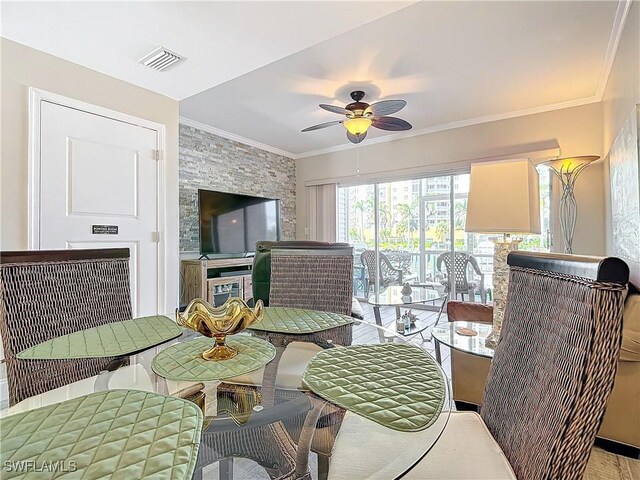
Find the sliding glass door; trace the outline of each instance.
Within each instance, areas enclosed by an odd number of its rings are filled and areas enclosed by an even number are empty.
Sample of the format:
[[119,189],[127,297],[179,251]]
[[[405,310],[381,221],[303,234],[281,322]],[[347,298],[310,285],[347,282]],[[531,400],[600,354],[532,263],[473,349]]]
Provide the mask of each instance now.
[[[344,241],[354,245],[354,295],[365,300],[378,288],[382,289],[389,285],[406,283],[425,286],[448,293],[448,297],[483,303],[491,302],[493,294],[493,236],[468,233],[464,230],[469,189],[469,173],[464,173],[352,186],[338,188],[338,241]],[[526,250],[549,251],[550,178],[543,168],[540,172],[541,209],[543,234],[524,237],[520,248]],[[374,270],[378,264],[381,274],[376,283]]]

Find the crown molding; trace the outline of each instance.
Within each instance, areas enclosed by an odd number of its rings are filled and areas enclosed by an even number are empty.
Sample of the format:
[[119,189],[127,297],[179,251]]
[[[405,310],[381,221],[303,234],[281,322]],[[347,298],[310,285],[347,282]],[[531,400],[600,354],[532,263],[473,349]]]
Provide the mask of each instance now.
[[296,154],[241,136],[185,117],[179,116],[179,123],[188,126],[231,140],[253,147],[279,155],[292,159],[298,158]]
[[605,55],[596,91],[596,96],[602,99],[613,65],[618,48],[624,29],[626,22],[633,0],[619,0],[615,15],[614,20]]

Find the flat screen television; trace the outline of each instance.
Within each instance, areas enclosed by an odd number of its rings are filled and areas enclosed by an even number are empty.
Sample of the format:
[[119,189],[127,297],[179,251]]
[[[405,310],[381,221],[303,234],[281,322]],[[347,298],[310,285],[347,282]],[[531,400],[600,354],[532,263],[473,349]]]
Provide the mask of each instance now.
[[255,252],[255,244],[259,241],[276,241],[280,239],[280,200],[274,199],[204,190],[199,190],[200,250],[201,255],[214,254],[243,254]]

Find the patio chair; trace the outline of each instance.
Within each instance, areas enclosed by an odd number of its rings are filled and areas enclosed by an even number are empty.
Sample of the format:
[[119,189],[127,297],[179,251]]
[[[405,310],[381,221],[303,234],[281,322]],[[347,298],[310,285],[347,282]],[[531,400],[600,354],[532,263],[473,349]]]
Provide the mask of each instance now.
[[409,251],[392,251],[386,250],[384,254],[395,267],[403,271],[403,282],[411,282],[417,280],[418,276],[416,273],[412,272],[413,260],[414,255]]
[[367,273],[367,278],[365,285],[366,296],[368,296],[372,286],[375,286],[375,280],[379,270],[379,283],[380,287],[385,288],[392,285],[403,285],[403,269],[394,267],[387,256],[383,253],[379,252],[380,269],[376,268],[376,255],[374,250],[364,250],[361,255],[361,262],[366,267]]
[[26,398],[96,375],[101,371],[110,370],[116,365],[126,365],[128,357],[93,358],[66,360],[17,360],[16,355],[23,350],[53,338],[88,328],[131,319],[132,315],[129,280],[129,249],[121,249],[0,252],[0,330],[4,351],[9,387],[9,404],[14,405]]
[[[440,282],[445,288],[445,292],[449,293],[451,289],[450,279],[453,278],[455,282],[456,295],[461,295],[463,301],[465,295],[469,295],[469,301],[475,301],[475,293],[477,288],[480,294],[481,302],[486,304],[486,291],[484,281],[484,273],[481,271],[476,259],[472,255],[461,252],[455,252],[453,263],[450,251],[437,256],[436,267],[438,271],[443,273],[447,276]],[[467,274],[469,266],[479,278],[479,282],[473,280],[469,281]],[[445,269],[444,273],[442,267],[444,263]]]

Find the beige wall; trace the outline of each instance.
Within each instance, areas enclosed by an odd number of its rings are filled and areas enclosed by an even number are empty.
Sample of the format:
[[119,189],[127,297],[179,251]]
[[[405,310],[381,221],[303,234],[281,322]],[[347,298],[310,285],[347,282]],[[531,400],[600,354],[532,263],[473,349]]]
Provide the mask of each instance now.
[[178,290],[178,220],[177,216],[178,154],[178,102],[162,95],[141,88],[5,39],[1,39],[0,49],[2,73],[1,86],[1,125],[0,172],[1,198],[0,245],[3,250],[27,249],[28,113],[28,88],[34,87],[166,125],[166,150],[164,158],[167,163],[167,181],[166,190],[169,206],[168,210],[166,239],[167,243],[167,304],[175,306]]
[[[494,156],[511,155],[545,149],[560,145],[563,156],[576,155],[602,155],[602,116],[601,103],[587,105],[427,134],[384,143],[367,146],[366,140],[360,145],[359,164],[362,177],[392,178],[403,173],[402,169],[439,168],[446,169],[448,165]],[[574,241],[574,253],[599,255],[604,254],[603,168],[601,164],[596,164],[586,169],[576,187],[576,195],[579,211]],[[355,173],[356,149],[342,151],[297,160],[297,238],[304,239],[307,223],[305,182],[322,179],[352,177]],[[557,182],[554,186],[554,249],[561,251],[563,246],[558,219],[557,208],[560,188]]]
[[[603,151],[607,154],[618,133],[636,105],[640,103],[640,3],[634,2],[629,13],[606,88],[603,99]],[[612,254],[611,219],[609,165],[607,157],[604,164],[605,214],[606,240],[606,250],[608,254]],[[640,285],[640,264],[632,262],[627,260],[632,270],[632,279]]]

